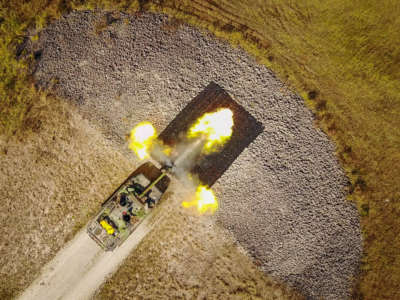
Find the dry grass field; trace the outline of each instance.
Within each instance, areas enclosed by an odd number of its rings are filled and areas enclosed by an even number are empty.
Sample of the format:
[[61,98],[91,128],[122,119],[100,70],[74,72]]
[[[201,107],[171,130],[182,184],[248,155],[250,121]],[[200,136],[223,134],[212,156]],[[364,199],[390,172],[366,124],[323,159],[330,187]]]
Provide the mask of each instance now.
[[400,269],[400,239],[397,233],[400,226],[400,169],[395,167],[400,158],[400,49],[397,44],[400,39],[400,3],[394,0],[380,1],[350,1],[338,0],[333,3],[311,0],[303,2],[283,1],[238,0],[152,1],[90,1],[34,0],[29,3],[18,1],[0,1],[0,100],[0,132],[8,136],[32,134],[36,123],[27,117],[33,104],[41,98],[42,93],[33,87],[28,71],[29,65],[34,61],[34,57],[24,57],[24,53],[19,53],[18,45],[26,39],[37,39],[37,30],[67,11],[77,8],[101,8],[134,12],[140,9],[162,11],[176,18],[175,27],[182,21],[210,30],[217,36],[228,40],[234,45],[239,45],[252,54],[262,63],[267,65],[304,97],[306,102],[316,115],[316,122],[336,143],[338,156],[351,181],[349,189],[349,199],[357,203],[362,219],[365,252],[359,284],[354,293],[354,298],[373,299],[394,299],[399,297]]

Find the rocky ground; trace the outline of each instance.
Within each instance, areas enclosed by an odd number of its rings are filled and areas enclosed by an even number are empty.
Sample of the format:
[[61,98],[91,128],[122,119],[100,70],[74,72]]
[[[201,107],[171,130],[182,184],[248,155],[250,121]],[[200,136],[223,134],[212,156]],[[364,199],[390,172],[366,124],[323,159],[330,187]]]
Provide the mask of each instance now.
[[344,299],[349,295],[353,277],[356,276],[362,250],[358,214],[356,208],[345,199],[346,179],[334,155],[334,146],[322,132],[313,126],[313,114],[304,106],[302,98],[288,90],[266,67],[259,65],[240,49],[234,49],[225,43],[188,26],[172,27],[166,16],[149,14],[130,16],[118,13],[88,12],[74,12],[51,25],[41,33],[38,41],[33,47],[38,61],[34,74],[39,87],[54,89],[56,94],[77,104],[79,112],[111,141],[116,150],[127,155],[125,136],[136,123],[145,120],[151,121],[160,132],[188,102],[213,80],[223,87],[245,108],[264,125],[265,130],[239,157],[214,186],[222,206],[214,221],[230,231],[264,272],[291,284],[309,298]]

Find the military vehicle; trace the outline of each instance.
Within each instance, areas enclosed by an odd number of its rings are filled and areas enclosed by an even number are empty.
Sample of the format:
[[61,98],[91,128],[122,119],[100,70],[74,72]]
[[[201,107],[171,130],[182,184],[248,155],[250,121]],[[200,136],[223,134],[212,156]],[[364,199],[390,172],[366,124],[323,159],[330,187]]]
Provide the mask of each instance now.
[[[211,187],[241,153],[263,130],[263,124],[259,122],[230,96],[223,88],[212,82],[204,90],[188,103],[184,109],[174,118],[157,138],[164,145],[171,147],[175,152],[166,160],[162,155],[151,153],[153,159],[165,167],[159,169],[151,163],[147,162],[134,171],[126,181],[104,202],[101,210],[89,224],[87,230],[90,236],[105,250],[113,250],[127,238],[160,201],[170,182],[167,172],[178,179],[188,173],[192,174],[204,184]],[[217,152],[206,155],[200,155],[204,140],[199,138],[186,145],[183,149],[176,149],[176,145],[181,144],[182,133],[187,132],[194,122],[206,113],[214,112],[220,108],[229,108],[233,113],[234,124],[232,138]]]
[[170,179],[167,175],[165,168],[160,169],[150,162],[146,162],[137,168],[119,188],[102,204],[102,208],[93,220],[87,225],[87,231],[90,237],[94,240],[106,251],[114,250],[117,246],[121,245],[160,201],[169,186]]

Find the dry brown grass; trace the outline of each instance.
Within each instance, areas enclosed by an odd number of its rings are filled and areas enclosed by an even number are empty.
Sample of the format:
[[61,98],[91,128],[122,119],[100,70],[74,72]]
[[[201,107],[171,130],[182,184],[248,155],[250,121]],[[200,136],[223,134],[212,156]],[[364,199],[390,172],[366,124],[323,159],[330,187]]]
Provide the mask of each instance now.
[[1,135],[0,144],[0,197],[1,201],[0,214],[0,299],[10,299],[25,288],[37,275],[44,263],[50,260],[57,252],[88,220],[117,185],[124,180],[135,167],[121,155],[113,151],[101,135],[90,127],[87,122],[81,119],[74,109],[59,101],[51,98],[43,98],[40,102],[35,103],[27,115],[26,122],[30,122],[31,132],[7,138]]

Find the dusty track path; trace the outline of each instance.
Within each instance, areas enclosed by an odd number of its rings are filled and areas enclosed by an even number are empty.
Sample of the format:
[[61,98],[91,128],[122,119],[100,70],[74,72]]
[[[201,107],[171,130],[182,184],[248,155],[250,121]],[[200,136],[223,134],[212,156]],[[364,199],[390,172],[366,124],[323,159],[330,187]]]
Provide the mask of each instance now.
[[90,299],[95,292],[108,276],[112,275],[118,268],[122,262],[140,242],[153,227],[155,224],[150,222],[151,216],[148,217],[133,233],[122,245],[111,252],[104,252],[88,235],[85,228],[78,233],[56,256],[53,260],[48,263],[42,270],[41,274],[19,298],[20,300],[45,299],[53,300],[58,299],[72,300],[85,299]]

